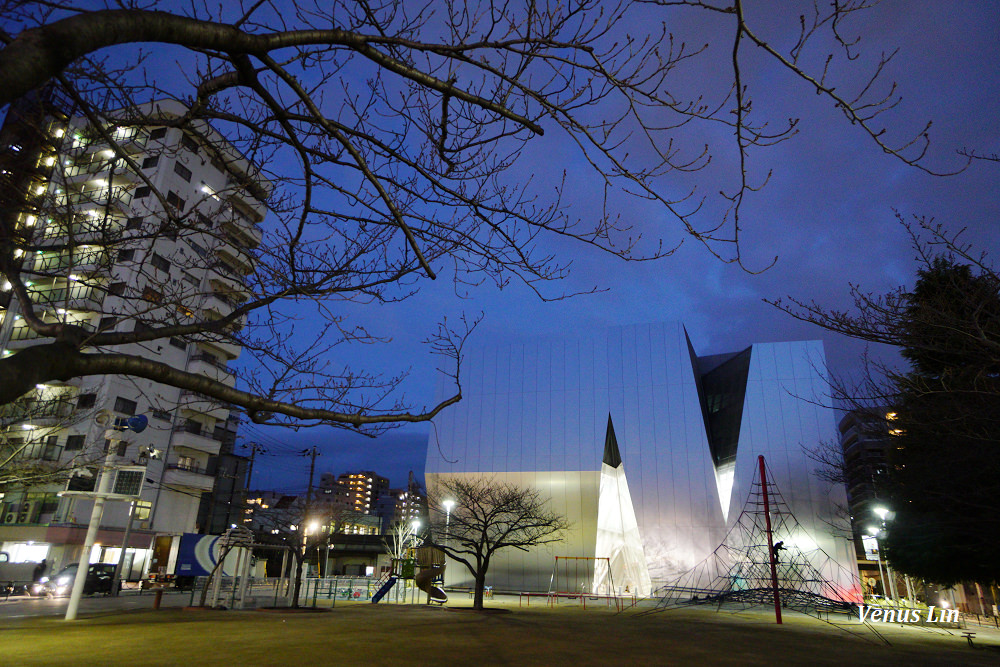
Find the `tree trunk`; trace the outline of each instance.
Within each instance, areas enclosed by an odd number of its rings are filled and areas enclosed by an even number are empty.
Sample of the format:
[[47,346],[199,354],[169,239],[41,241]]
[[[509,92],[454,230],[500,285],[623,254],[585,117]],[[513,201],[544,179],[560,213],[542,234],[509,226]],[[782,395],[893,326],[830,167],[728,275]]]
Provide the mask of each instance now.
[[303,566],[305,561],[304,554],[300,555],[296,555],[294,559],[295,566],[297,570],[293,591],[291,607],[294,608],[299,608],[299,600],[301,588],[303,570]]
[[474,605],[474,609],[479,610],[483,610],[483,603],[485,583],[485,570],[481,570],[476,574],[475,584]]

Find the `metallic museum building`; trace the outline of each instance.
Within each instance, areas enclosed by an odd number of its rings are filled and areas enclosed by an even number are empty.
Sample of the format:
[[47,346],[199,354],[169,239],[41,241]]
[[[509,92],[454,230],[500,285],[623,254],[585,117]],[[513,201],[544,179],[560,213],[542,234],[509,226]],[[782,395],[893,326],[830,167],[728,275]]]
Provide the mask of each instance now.
[[[540,489],[572,524],[563,541],[526,552],[511,549],[497,553],[486,582],[498,590],[545,591],[553,585],[556,556],[609,558],[615,589],[646,594],[690,571],[714,552],[741,511],[756,475],[758,454],[765,457],[774,482],[800,527],[793,540],[827,579],[849,589],[857,569],[847,537],[834,537],[835,506],[847,504],[843,489],[820,481],[810,471],[815,465],[803,451],[835,435],[835,412],[830,408],[824,351],[820,341],[756,344],[737,352],[698,357],[681,324],[663,323],[619,327],[556,338],[525,339],[469,350],[461,371],[464,400],[438,417],[436,433],[432,432],[426,469],[429,491],[441,478],[485,476]],[[453,563],[446,573],[447,586],[472,586],[472,578],[463,566]]]

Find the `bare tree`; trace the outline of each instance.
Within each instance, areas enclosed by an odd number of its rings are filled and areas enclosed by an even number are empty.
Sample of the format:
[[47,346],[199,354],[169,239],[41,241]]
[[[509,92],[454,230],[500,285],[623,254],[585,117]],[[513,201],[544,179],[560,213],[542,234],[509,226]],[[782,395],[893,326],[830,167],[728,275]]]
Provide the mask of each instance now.
[[[614,213],[633,198],[658,205],[677,228],[724,261],[741,263],[742,203],[768,180],[769,169],[751,168],[751,157],[799,132],[799,119],[772,119],[755,110],[746,70],[761,60],[795,77],[804,91],[824,97],[879,150],[926,171],[927,127],[904,139],[881,116],[899,103],[894,84],[882,79],[892,55],[859,60],[858,27],[869,0],[816,3],[756,26],[742,0],[622,2],[591,0],[498,6],[487,1],[189,3],[167,11],[148,11],[117,3],[34,3],[2,2],[0,106],[52,115],[48,92],[67,101],[87,162],[41,166],[46,185],[41,194],[27,193],[0,213],[0,269],[29,337],[39,341],[0,361],[0,402],[12,401],[40,382],[117,373],[146,378],[242,408],[255,423],[324,423],[354,428],[428,419],[462,397],[455,366],[472,323],[438,329],[429,339],[457,382],[454,394],[436,405],[412,411],[390,397],[399,380],[332,366],[327,352],[346,341],[378,342],[378,335],[341,317],[339,303],[380,303],[408,298],[427,277],[450,276],[459,292],[489,280],[501,287],[518,280],[546,299],[567,296],[547,283],[567,276],[571,261],[553,254],[552,241],[565,238],[624,260],[654,260],[672,252]],[[257,270],[231,289],[226,314],[207,315],[204,290],[182,283],[156,286],[155,266],[143,260],[138,283],[111,290],[112,283],[77,275],[80,265],[112,267],[123,250],[206,236],[224,244],[227,234],[212,223],[231,214],[225,202],[248,190],[270,213],[263,236],[246,244]],[[132,150],[161,128],[178,129],[229,174],[230,186],[180,206],[145,175]],[[238,388],[143,357],[143,346],[171,338],[236,342],[262,363]],[[550,132],[567,139],[605,201],[579,218],[567,204],[566,171],[558,184],[530,179],[537,139]],[[31,285],[38,276],[74,282],[99,304],[91,327],[58,312],[63,293],[41,293]],[[113,189],[150,188],[150,204],[135,229],[108,204]],[[92,218],[80,220],[64,195],[79,171],[104,174],[101,190],[72,192],[95,205]],[[307,307],[325,324],[314,345],[302,341],[287,303]],[[690,13],[719,38],[703,46],[667,30]],[[697,172],[724,155],[736,156],[733,180],[708,169],[699,187]],[[700,61],[729,63],[710,85],[691,68]],[[183,100],[183,110],[167,113],[153,99]],[[214,265],[211,251],[185,261]],[[180,71],[167,73],[166,61],[177,61]],[[554,175],[569,165],[545,164]]]
[[401,560],[405,558],[409,549],[418,547],[422,544],[423,538],[418,524],[413,521],[402,520],[394,522],[387,533],[383,537],[383,543],[386,549],[386,553],[394,560]]
[[308,553],[328,543],[330,532],[330,515],[322,508],[313,507],[302,497],[295,497],[288,503],[255,512],[254,522],[259,526],[257,532],[259,542],[286,546],[292,558],[293,583],[291,606],[298,607],[303,574]]
[[[482,609],[486,577],[493,557],[500,550],[510,548],[525,549],[561,541],[561,533],[570,526],[565,518],[547,508],[547,502],[537,489],[526,488],[484,477],[469,480],[457,479],[442,479],[432,493],[434,512],[430,544],[466,566],[475,579],[474,609]],[[441,508],[443,499],[453,500],[455,504],[449,515]]]

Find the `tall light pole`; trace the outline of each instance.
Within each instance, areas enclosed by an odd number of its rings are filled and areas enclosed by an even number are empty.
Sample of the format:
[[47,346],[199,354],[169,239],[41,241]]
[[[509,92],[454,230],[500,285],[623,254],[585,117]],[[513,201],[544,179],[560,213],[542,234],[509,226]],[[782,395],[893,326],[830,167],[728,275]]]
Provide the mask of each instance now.
[[[894,600],[898,606],[898,593],[896,588],[894,575],[888,562],[886,562],[886,568],[889,578],[889,586],[893,600]],[[873,510],[880,518],[882,522],[881,526],[881,530],[884,531],[886,527],[886,519],[890,516],[890,511],[886,508],[881,506],[873,507]]]
[[450,514],[453,507],[455,506],[456,502],[450,499],[442,500],[442,505],[446,511],[446,545],[450,543]]

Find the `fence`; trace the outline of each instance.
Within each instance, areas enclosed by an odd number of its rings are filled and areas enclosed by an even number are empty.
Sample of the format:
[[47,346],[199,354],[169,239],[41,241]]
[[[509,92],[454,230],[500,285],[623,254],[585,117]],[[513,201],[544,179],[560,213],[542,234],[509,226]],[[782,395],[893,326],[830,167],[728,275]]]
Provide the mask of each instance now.
[[[376,591],[377,579],[370,577],[342,577],[336,577],[303,579],[299,595],[299,606],[334,606],[339,602],[370,602],[372,596]],[[238,596],[239,586],[239,577],[225,576],[221,581],[219,603],[230,608],[282,607],[290,603],[289,578],[252,578],[248,587],[246,599],[240,600]],[[197,577],[191,591],[191,606],[199,603],[202,589],[205,585],[206,577]],[[404,591],[401,601],[405,602],[408,591]]]

